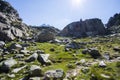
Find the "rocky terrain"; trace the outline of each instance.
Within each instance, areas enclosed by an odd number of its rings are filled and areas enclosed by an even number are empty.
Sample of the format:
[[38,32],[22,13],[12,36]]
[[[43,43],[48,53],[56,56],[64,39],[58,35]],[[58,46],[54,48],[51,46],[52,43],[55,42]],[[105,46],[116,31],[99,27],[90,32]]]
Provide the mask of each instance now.
[[[115,29],[109,29],[112,27],[116,28],[120,25],[118,23],[120,18],[115,16],[111,18],[107,24],[108,28],[105,28],[103,23],[102,23],[100,19],[94,18],[96,19],[88,19],[84,21],[81,20],[77,22],[74,22],[66,26],[61,32],[57,29],[53,27],[49,26],[48,27],[44,26],[36,27],[31,26],[33,27],[28,26],[22,22],[22,20],[17,12],[8,2],[1,0],[0,1],[0,80],[120,80],[120,34],[119,32],[115,32]],[[113,33],[110,31],[114,31],[114,34],[110,34]],[[111,33],[107,36],[106,33]],[[62,37],[64,36],[69,36],[67,37]],[[58,34],[60,35],[62,36],[58,36]],[[119,15],[118,13],[117,16]],[[112,21],[113,23],[110,22]],[[72,37],[77,37],[75,38]],[[83,38],[80,37],[85,37]]]
[[22,23],[22,20],[19,16],[19,15],[15,9],[7,2],[0,0],[0,40],[7,41],[15,40],[17,38],[24,38],[30,35],[29,32],[30,34],[30,29],[29,28],[26,24]]

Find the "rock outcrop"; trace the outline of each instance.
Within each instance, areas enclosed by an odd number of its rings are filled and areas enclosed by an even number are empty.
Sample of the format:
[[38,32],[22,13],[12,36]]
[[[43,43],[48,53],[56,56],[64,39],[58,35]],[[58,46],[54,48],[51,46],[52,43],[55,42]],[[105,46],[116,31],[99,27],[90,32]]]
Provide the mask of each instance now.
[[13,40],[17,38],[22,38],[30,35],[28,34],[29,32],[29,28],[26,24],[22,23],[22,19],[20,18],[18,13],[8,2],[1,0],[0,1],[0,40],[6,41],[10,41]]
[[89,36],[104,35],[106,33],[105,28],[101,20],[97,18],[93,18],[95,19],[88,19],[84,21],[80,20],[81,21],[71,23],[66,26],[61,32],[60,35],[62,36],[77,37],[84,37]]
[[116,13],[113,17],[110,17],[110,18],[107,24],[106,24],[108,32],[109,33],[120,33],[120,13]]

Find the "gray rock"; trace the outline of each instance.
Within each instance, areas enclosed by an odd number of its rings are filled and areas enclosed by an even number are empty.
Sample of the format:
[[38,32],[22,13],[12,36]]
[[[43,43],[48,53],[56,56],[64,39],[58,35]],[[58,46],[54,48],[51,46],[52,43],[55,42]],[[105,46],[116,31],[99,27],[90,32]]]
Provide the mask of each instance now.
[[15,74],[8,74],[7,76],[10,78],[15,78]]
[[29,72],[29,77],[40,77],[42,75],[42,71],[40,67],[36,65],[31,65]]
[[68,43],[65,47],[66,48],[79,49],[80,47],[79,43],[75,42],[70,42],[72,43]]
[[0,65],[0,70],[1,72],[5,72],[6,73],[10,71],[10,68],[16,64],[17,64],[17,61],[13,59],[10,59],[3,61],[1,67]]
[[46,30],[44,30],[40,32],[35,36],[35,41],[45,42],[48,41],[53,40],[55,37],[54,33],[51,32]]
[[49,59],[50,54],[39,54],[38,56],[38,60],[42,65],[46,64],[44,65],[50,65],[51,61]]
[[18,68],[12,70],[13,73],[17,73],[26,67],[26,64],[25,66]]
[[18,59],[23,58],[24,58],[24,55],[22,54],[17,54],[13,57],[16,58],[20,58]]
[[21,50],[22,48],[22,46],[21,45],[16,43],[12,43],[10,46],[11,51],[12,49],[15,50],[13,49],[17,50]]
[[80,70],[85,74],[89,72],[91,70],[87,67],[85,67]]
[[30,79],[28,80],[41,80],[41,78],[39,77],[30,77]]
[[106,51],[103,55],[104,58],[108,60],[110,59],[110,54],[107,52]]
[[29,54],[31,52],[28,50],[20,50],[20,54]]
[[112,49],[119,52],[120,52],[120,47],[116,46]]
[[101,55],[98,49],[94,48],[88,48],[90,49],[85,49],[81,52],[84,54],[88,54],[87,53],[90,55],[92,55],[90,56],[94,58],[94,59],[102,57],[101,56]]
[[5,46],[5,42],[4,41],[0,41],[0,48],[3,48]]
[[100,61],[99,63],[99,67],[106,67],[107,66],[104,61]]
[[48,80],[51,79],[55,80],[58,79],[62,80],[64,77],[64,71],[59,69],[55,70],[50,70],[46,72],[45,73],[44,80]]
[[101,74],[100,76],[105,79],[110,79],[112,77],[105,74]]
[[30,55],[26,61],[27,62],[31,62],[37,60],[38,56],[38,54],[37,53],[33,53],[31,56]]

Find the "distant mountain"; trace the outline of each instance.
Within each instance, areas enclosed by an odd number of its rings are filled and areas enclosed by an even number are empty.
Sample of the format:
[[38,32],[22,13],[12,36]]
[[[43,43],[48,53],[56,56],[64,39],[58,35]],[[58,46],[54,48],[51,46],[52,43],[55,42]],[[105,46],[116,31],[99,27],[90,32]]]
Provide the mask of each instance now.
[[67,25],[60,33],[61,36],[76,37],[81,37],[92,36],[101,35],[105,35],[106,33],[106,31],[104,25],[101,20],[97,18],[92,18],[94,19],[88,19],[84,21],[81,20],[76,22],[73,22]]
[[29,26],[33,28],[31,29],[33,29],[35,34],[37,34],[37,32],[43,32],[41,31],[46,30],[55,34],[55,35],[59,35],[57,34],[60,33],[60,30],[54,27],[49,25],[44,24],[40,26]]
[[120,13],[116,13],[113,17],[110,17],[110,18],[107,24],[106,24],[108,32],[111,33],[120,33]]

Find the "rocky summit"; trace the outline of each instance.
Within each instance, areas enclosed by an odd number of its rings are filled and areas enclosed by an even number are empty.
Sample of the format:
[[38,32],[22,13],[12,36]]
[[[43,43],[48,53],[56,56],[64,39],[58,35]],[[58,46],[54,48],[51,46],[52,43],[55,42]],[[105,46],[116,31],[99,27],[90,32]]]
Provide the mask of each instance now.
[[101,35],[105,35],[106,31],[105,32],[105,28],[101,20],[96,18],[92,19],[88,19],[84,21],[81,20],[76,22],[73,22],[69,24],[62,30],[60,34],[61,36],[76,37],[81,37],[92,36]]
[[14,9],[8,2],[1,0],[0,1],[0,40],[6,41],[10,41],[15,39],[18,38],[23,38],[27,36],[29,36],[29,28],[26,24],[22,23],[22,19],[20,18],[18,13],[17,10]]

